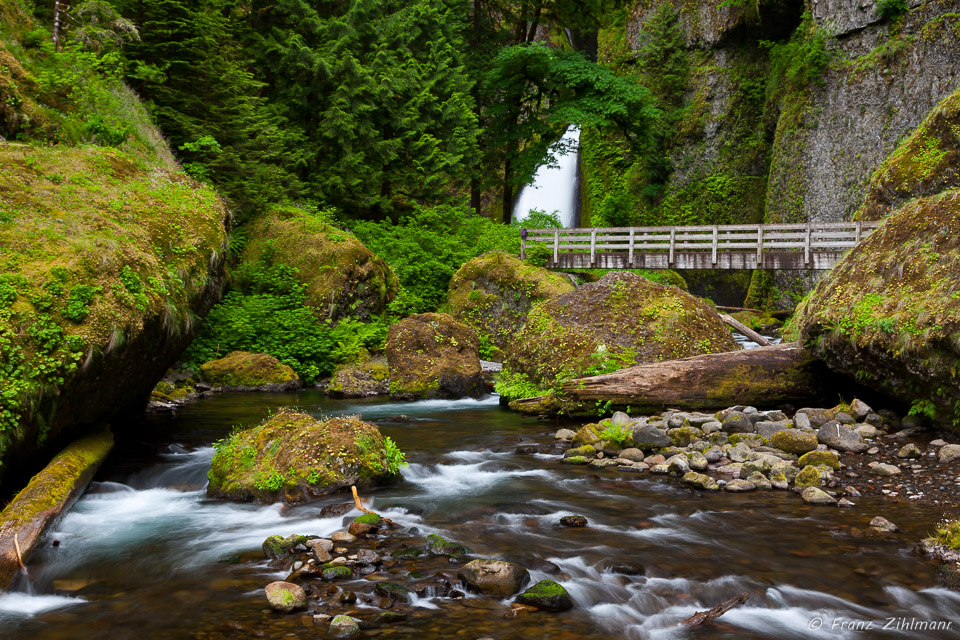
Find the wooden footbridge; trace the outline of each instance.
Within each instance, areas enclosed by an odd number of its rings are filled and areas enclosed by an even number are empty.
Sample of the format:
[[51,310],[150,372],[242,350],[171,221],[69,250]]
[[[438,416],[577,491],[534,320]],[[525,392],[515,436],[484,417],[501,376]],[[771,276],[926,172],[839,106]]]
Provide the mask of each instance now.
[[547,253],[546,268],[652,269],[701,269],[826,270],[832,268],[847,251],[880,226],[881,222],[840,222],[836,223],[600,228],[521,229],[521,256],[525,258],[530,252]]

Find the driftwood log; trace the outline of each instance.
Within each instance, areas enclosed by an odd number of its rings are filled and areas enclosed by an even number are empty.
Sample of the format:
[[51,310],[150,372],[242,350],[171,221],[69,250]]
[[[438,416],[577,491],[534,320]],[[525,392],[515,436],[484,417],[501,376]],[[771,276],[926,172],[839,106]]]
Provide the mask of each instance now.
[[595,414],[598,403],[618,408],[630,407],[632,411],[654,413],[670,408],[694,410],[715,409],[737,405],[760,405],[765,406],[812,401],[823,396],[831,377],[823,364],[808,354],[795,342],[774,346],[705,355],[629,367],[609,374],[573,380],[563,386],[558,396],[531,398],[510,402],[510,408],[524,413],[541,414],[563,411],[571,415]]
[[745,592],[724,602],[706,611],[696,613],[689,618],[683,621],[683,624],[690,626],[699,626],[710,622],[721,616],[729,610],[745,603],[749,598],[749,593]]
[[719,314],[721,320],[749,339],[761,346],[771,346],[773,343],[761,335],[735,319],[728,315],[724,314]]

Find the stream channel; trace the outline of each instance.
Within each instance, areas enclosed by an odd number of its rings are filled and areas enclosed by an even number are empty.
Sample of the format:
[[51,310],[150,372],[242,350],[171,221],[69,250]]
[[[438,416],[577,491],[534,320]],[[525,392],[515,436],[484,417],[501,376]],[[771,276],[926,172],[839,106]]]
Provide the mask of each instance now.
[[[472,548],[476,555],[513,560],[530,568],[532,579],[556,579],[568,589],[577,606],[568,612],[505,617],[511,603],[493,597],[469,596],[464,600],[414,597],[415,613],[407,621],[362,632],[364,637],[498,639],[523,638],[954,638],[960,636],[960,595],[936,586],[936,566],[915,552],[916,544],[944,514],[936,507],[861,496],[853,510],[806,506],[793,492],[701,493],[673,478],[603,472],[560,464],[552,435],[559,425],[521,417],[498,406],[498,399],[406,402],[329,400],[316,390],[289,394],[221,394],[181,408],[175,417],[147,417],[137,440],[120,442],[96,480],[31,558],[29,591],[0,595],[0,635],[4,638],[138,638],[323,637],[327,625],[315,626],[310,615],[272,613],[266,606],[262,587],[287,575],[270,567],[259,550],[263,539],[274,534],[329,535],[360,512],[324,518],[322,508],[350,500],[342,494],[303,506],[237,504],[206,499],[204,488],[215,442],[235,425],[257,425],[271,409],[295,404],[314,415],[361,414],[391,436],[407,454],[404,483],[367,494],[371,506],[420,538],[433,532]],[[690,631],[679,621],[745,591],[751,599],[710,625]],[[885,539],[854,535],[878,514],[900,526],[900,533]],[[579,529],[557,527],[560,516],[586,515],[590,526]],[[922,622],[952,623],[950,630],[918,630]],[[533,455],[515,453],[520,443],[541,445]],[[399,413],[410,417],[408,422],[389,421]],[[882,630],[892,617],[895,629]]]

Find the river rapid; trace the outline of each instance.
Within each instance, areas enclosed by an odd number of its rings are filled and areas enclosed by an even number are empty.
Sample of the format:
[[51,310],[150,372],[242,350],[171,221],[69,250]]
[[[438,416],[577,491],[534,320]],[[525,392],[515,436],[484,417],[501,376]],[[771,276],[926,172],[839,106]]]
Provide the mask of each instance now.
[[[849,510],[807,506],[792,492],[700,493],[671,478],[630,475],[561,465],[551,435],[561,425],[524,418],[498,407],[498,398],[407,403],[334,401],[313,390],[292,394],[222,394],[182,408],[175,417],[147,417],[138,440],[121,442],[90,488],[32,558],[22,592],[0,595],[0,634],[4,639],[322,637],[327,626],[316,626],[309,615],[275,615],[266,606],[262,587],[287,575],[268,566],[259,544],[271,534],[329,535],[358,514],[325,518],[322,508],[348,500],[342,495],[298,507],[239,504],[207,500],[204,488],[215,442],[236,425],[256,425],[274,408],[293,405],[318,416],[358,413],[377,424],[407,452],[406,482],[368,494],[372,507],[418,536],[434,533],[471,547],[477,555],[512,560],[530,568],[532,579],[555,579],[566,587],[577,605],[571,612],[507,617],[509,601],[469,596],[464,602],[425,598],[416,601],[419,614],[400,624],[364,631],[364,637],[443,638],[585,638],[960,638],[960,595],[936,586],[936,566],[913,549],[944,514],[933,507],[864,496]],[[745,591],[751,599],[711,625],[693,631],[678,624],[682,619]],[[901,533],[885,538],[858,535],[877,514],[899,525]],[[583,529],[559,528],[560,516],[584,514],[591,524]],[[538,444],[535,454],[516,454],[520,444]],[[391,419],[400,413],[410,417],[405,423]],[[922,622],[942,627],[924,631]]]

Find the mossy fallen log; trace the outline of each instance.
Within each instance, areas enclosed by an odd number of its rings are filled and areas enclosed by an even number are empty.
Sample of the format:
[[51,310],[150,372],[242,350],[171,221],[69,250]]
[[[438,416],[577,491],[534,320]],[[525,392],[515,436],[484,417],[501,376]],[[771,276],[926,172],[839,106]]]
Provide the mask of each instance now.
[[20,552],[25,560],[39,542],[46,531],[57,523],[62,516],[82,493],[112,448],[114,440],[109,430],[104,430],[76,440],[55,456],[51,462],[29,482],[0,514],[0,591],[7,589],[20,570]]
[[670,408],[694,410],[713,409],[737,405],[759,405],[768,406],[812,400],[822,396],[830,378],[824,365],[804,351],[796,342],[746,350],[703,355],[630,367],[605,375],[576,379],[564,384],[557,395],[518,400],[510,403],[510,408],[527,414],[564,413],[571,415],[596,414],[598,406],[606,409],[631,407],[631,411],[654,413]]

